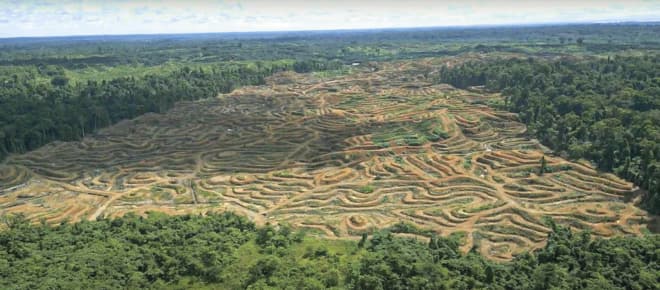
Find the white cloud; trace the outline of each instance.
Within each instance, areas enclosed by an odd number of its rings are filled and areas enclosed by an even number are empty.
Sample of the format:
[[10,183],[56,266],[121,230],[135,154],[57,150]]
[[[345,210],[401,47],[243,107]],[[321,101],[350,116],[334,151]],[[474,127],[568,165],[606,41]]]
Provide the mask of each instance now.
[[56,35],[163,33],[243,31],[368,28],[396,27],[473,25],[624,20],[660,20],[660,1],[638,0],[617,1],[613,0],[593,1],[588,0],[574,1],[514,1],[480,0],[446,1],[410,0],[404,1],[382,0],[378,1],[368,0],[284,0],[276,1],[254,0],[233,1],[207,0],[65,0],[20,1],[0,0],[0,37]]

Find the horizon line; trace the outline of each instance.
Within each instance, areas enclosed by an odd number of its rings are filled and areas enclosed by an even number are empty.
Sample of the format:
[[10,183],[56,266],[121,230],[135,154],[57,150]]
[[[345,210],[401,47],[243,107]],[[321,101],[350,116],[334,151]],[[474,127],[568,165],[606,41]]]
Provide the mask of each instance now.
[[649,20],[599,20],[567,22],[567,21],[548,22],[512,23],[485,24],[463,25],[414,26],[388,27],[350,28],[326,29],[277,30],[230,31],[187,32],[167,33],[138,33],[84,34],[53,35],[15,36],[6,37],[0,36],[0,40],[22,40],[35,39],[89,37],[111,37],[134,36],[159,36],[221,34],[248,34],[271,33],[293,33],[316,32],[338,32],[359,31],[363,32],[374,31],[428,29],[438,29],[471,28],[475,29],[484,28],[496,28],[500,27],[504,28],[519,27],[559,26],[580,25],[611,24],[609,25],[642,24],[660,25],[660,18]]

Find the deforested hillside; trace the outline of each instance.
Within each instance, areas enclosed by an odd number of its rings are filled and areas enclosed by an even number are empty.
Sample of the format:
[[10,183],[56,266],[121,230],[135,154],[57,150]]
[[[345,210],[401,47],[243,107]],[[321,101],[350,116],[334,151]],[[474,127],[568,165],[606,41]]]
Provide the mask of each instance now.
[[23,213],[30,219],[56,223],[65,220],[88,220],[154,211],[176,214],[233,211],[259,224],[285,224],[329,238],[355,239],[383,228],[404,235],[427,239],[432,235],[459,237],[461,250],[475,249],[489,258],[507,260],[521,252],[543,247],[551,230],[547,218],[569,228],[591,231],[596,236],[640,235],[652,217],[626,200],[636,186],[611,174],[600,172],[587,162],[567,161],[533,139],[517,115],[487,105],[504,101],[502,95],[477,89],[463,90],[435,82],[442,66],[454,66],[479,56],[359,64],[347,75],[280,73],[268,78],[265,85],[244,87],[211,99],[181,102],[168,111],[121,122],[76,142],[55,142],[28,153],[9,157],[0,167],[1,214]]

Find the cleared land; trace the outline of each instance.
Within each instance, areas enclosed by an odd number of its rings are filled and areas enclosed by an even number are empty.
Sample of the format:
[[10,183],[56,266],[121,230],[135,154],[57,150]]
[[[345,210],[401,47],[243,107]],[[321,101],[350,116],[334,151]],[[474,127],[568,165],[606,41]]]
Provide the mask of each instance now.
[[[589,165],[572,162],[553,156],[536,141],[525,137],[526,128],[514,114],[495,110],[482,104],[502,96],[461,90],[445,85],[432,85],[436,67],[448,60],[437,60],[360,65],[352,75],[322,79],[318,75],[280,74],[271,78],[266,86],[243,88],[217,98],[181,104],[166,114],[151,114],[107,128],[80,142],[56,142],[24,155],[13,155],[0,166],[0,214],[23,212],[31,219],[52,222],[122,215],[127,212],[161,211],[173,214],[226,210],[244,214],[258,223],[288,223],[299,228],[307,228],[331,238],[355,238],[376,228],[386,228],[402,221],[446,235],[458,232],[464,235],[464,251],[477,244],[482,254],[495,259],[509,259],[513,254],[542,246],[549,230],[541,220],[545,215],[573,228],[591,230],[596,235],[607,237],[622,234],[639,234],[650,218],[645,212],[622,200],[634,191],[633,185],[610,174],[599,173]],[[546,172],[540,175],[541,159],[545,154]]]

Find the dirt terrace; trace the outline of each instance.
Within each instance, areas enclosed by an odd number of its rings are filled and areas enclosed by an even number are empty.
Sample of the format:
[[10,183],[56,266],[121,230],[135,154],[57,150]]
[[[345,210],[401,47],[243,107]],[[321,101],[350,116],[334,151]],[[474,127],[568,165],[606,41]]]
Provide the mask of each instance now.
[[[492,109],[482,104],[499,99],[498,95],[470,92],[431,83],[442,60],[424,60],[419,62],[370,64],[349,75],[330,79],[287,73],[274,76],[266,86],[242,88],[230,94],[196,102],[182,103],[166,114],[151,114],[117,124],[79,142],[56,142],[28,154],[11,156],[0,168],[0,214],[22,212],[32,219],[55,222],[121,215],[128,212],[160,211],[173,214],[228,210],[243,214],[259,224],[284,222],[332,238],[357,238],[363,233],[404,221],[445,236],[455,232],[464,235],[464,251],[476,246],[487,257],[505,260],[522,251],[543,246],[549,229],[542,220],[546,216],[572,228],[590,230],[596,235],[606,237],[624,234],[639,234],[649,220],[645,212],[621,200],[634,190],[633,185],[610,174],[599,173],[590,166],[555,157],[536,141],[525,137],[526,127],[512,114]],[[540,175],[540,158],[545,155],[547,171]]]

